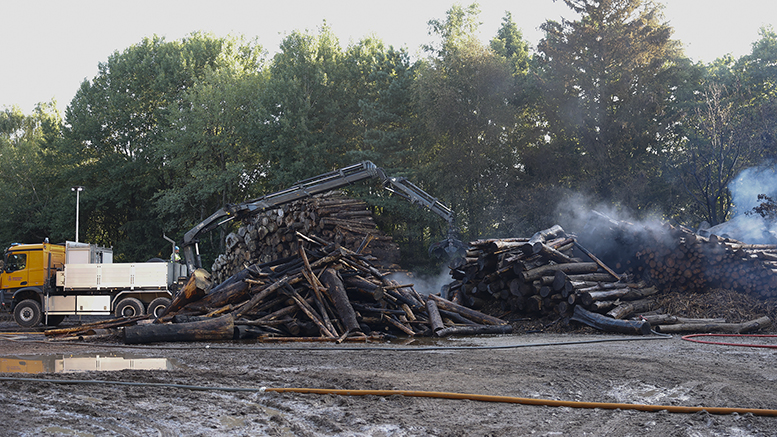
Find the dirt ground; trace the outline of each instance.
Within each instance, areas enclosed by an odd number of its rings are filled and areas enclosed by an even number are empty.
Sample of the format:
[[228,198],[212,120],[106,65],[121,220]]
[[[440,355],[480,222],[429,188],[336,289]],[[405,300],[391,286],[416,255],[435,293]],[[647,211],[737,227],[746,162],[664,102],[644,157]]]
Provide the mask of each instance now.
[[[21,330],[6,316],[0,316],[0,359],[28,363],[42,357],[61,360],[68,357],[124,356],[170,359],[171,370],[127,370],[62,373],[0,373],[0,435],[11,436],[477,436],[777,436],[777,417],[765,417],[748,412],[723,415],[700,412],[688,414],[615,409],[558,407],[400,396],[349,396],[261,392],[260,387],[436,391],[571,401],[764,409],[777,408],[777,354],[776,349],[699,344],[676,337],[630,337],[586,331],[574,334],[542,333],[339,345],[306,343],[265,344],[256,342],[172,343],[128,347],[118,342],[101,343],[47,342],[39,330]],[[132,383],[158,383],[217,388],[246,388],[252,391],[200,390],[177,387],[91,383],[64,384],[41,380],[118,381]],[[746,342],[777,343],[771,338],[746,338]]]

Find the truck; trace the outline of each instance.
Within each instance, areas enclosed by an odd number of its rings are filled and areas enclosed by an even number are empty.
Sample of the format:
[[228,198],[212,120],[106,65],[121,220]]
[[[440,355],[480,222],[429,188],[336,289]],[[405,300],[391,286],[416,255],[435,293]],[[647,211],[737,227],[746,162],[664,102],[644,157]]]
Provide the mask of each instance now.
[[113,315],[117,317],[132,317],[146,314],[159,315],[170,304],[172,297],[186,275],[185,265],[171,261],[128,263],[113,263],[112,249],[89,244],[68,241],[63,244],[52,244],[45,241],[37,244],[14,244],[6,250],[3,259],[4,265],[0,274],[0,292],[2,296],[2,304],[12,312],[15,322],[23,327],[34,327],[42,322],[49,326],[56,326],[67,316],[98,315]]

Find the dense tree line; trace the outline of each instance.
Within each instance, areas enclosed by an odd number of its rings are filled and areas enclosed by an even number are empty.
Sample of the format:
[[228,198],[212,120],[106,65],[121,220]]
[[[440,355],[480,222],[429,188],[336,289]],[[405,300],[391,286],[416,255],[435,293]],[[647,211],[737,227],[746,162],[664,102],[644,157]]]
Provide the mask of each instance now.
[[[557,204],[583,192],[591,204],[604,202],[639,216],[657,212],[692,227],[704,220],[715,224],[726,220],[733,204],[727,185],[741,170],[773,160],[777,149],[777,33],[765,27],[750,54],[736,60],[727,55],[708,65],[690,62],[662,17],[660,5],[642,0],[563,0],[579,19],[544,22],[545,36],[532,51],[508,13],[496,35],[486,45],[477,38],[479,6],[453,6],[443,18],[429,21],[430,36],[437,42],[426,47],[426,57],[417,60],[372,36],[343,48],[326,24],[315,33],[295,31],[284,39],[277,54],[268,60],[257,41],[195,33],[177,42],[151,37],[108,57],[94,78],[83,83],[62,116],[52,104],[41,104],[29,115],[8,107],[0,115],[0,195],[6,208],[0,219],[0,240],[5,246],[13,242],[60,241],[74,238],[75,186],[86,186],[80,201],[82,240],[114,247],[118,261],[170,256],[163,234],[180,241],[186,231],[223,205],[258,197],[308,177],[369,159],[394,176],[405,176],[455,209],[463,239],[525,235],[558,220]],[[351,188],[374,208],[380,227],[401,243],[407,265],[427,263],[426,246],[446,233],[444,222],[368,183]],[[200,245],[207,261],[218,254],[225,230],[207,235]]]

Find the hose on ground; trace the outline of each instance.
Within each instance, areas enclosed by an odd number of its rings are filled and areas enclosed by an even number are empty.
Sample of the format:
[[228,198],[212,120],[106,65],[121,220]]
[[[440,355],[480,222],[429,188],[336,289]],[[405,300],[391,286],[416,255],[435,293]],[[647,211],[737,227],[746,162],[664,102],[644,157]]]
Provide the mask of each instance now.
[[760,416],[777,416],[777,410],[771,409],[687,406],[637,404],[569,401],[519,397],[448,392],[395,390],[358,390],[336,389],[298,388],[291,387],[287,388],[262,387],[258,388],[228,387],[215,387],[162,383],[148,383],[100,380],[71,380],[5,377],[0,377],[0,381],[32,382],[62,384],[83,384],[170,388],[203,391],[256,392],[292,393],[349,396],[390,396],[399,395],[409,397],[417,397],[488,402],[511,403],[527,405],[557,407],[633,410],[651,412],[666,411],[672,413],[693,413],[706,412],[712,414],[750,414]]
[[765,334],[714,334],[707,333],[703,334],[694,334],[686,335],[681,337],[682,340],[706,344],[729,346],[749,347],[760,348],[777,348],[777,345],[759,344],[746,343],[726,342],[708,341],[697,339],[697,337],[721,337],[744,338],[772,338],[777,337],[777,335]]
[[[214,346],[209,344],[204,346],[178,346],[166,345],[160,346],[115,344],[80,341],[70,341],[62,344],[81,346],[116,348],[163,350],[194,350],[205,349],[219,351],[239,350],[244,351],[347,351],[404,352],[454,351],[459,350],[489,350],[512,349],[532,347],[566,346],[613,342],[634,341],[664,340],[674,338],[670,335],[654,332],[656,336],[646,337],[610,337],[562,342],[546,342],[485,346],[404,346],[398,347],[376,346],[372,347],[360,346],[292,346],[270,347],[232,346]],[[34,343],[53,344],[52,342],[43,340],[23,340],[4,337],[0,334],[0,340],[24,343]]]

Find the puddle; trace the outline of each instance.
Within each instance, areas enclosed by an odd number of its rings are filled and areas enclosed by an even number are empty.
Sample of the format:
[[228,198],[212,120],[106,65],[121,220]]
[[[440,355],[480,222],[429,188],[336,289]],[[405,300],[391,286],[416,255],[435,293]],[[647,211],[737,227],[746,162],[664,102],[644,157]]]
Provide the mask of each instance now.
[[38,373],[60,373],[98,371],[139,370],[171,370],[180,367],[175,360],[164,358],[152,358],[129,354],[85,355],[67,355],[57,354],[55,355],[24,355],[0,356],[0,372],[33,374]]

